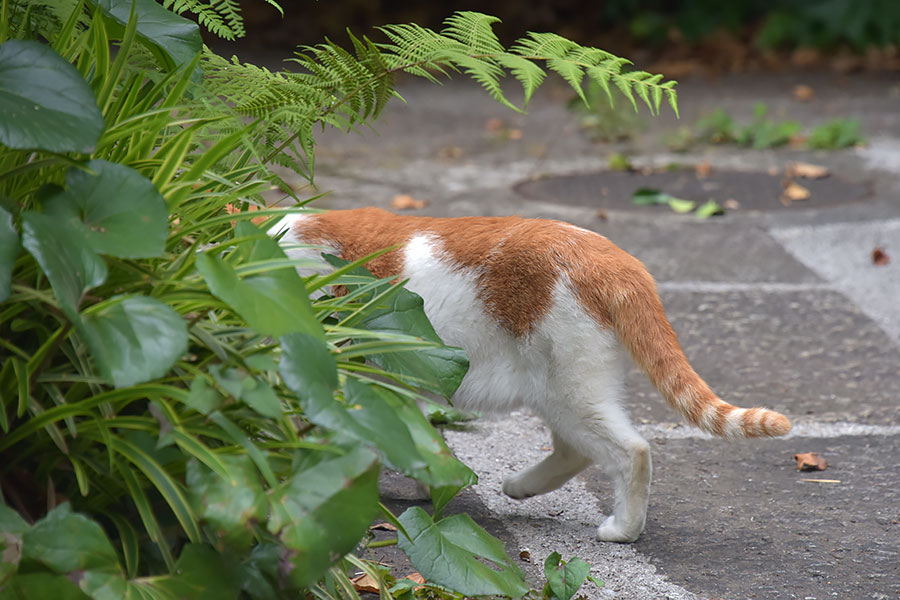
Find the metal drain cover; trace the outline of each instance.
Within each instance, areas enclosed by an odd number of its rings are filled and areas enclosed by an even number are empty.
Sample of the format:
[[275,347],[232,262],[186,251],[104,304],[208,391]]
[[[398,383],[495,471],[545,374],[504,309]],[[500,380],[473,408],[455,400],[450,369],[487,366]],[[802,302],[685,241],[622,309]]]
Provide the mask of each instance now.
[[820,179],[795,179],[796,183],[810,190],[810,197],[805,200],[795,201],[786,206],[781,201],[785,179],[782,174],[712,169],[706,177],[698,177],[693,169],[657,170],[648,173],[637,171],[604,171],[591,173],[544,177],[519,183],[514,188],[516,192],[529,199],[596,208],[643,211],[664,209],[657,206],[636,205],[631,200],[633,193],[640,188],[653,188],[677,197],[702,202],[712,199],[721,204],[729,200],[738,201],[741,209],[761,211],[816,208],[862,201],[870,194],[866,184],[849,182],[831,175]]

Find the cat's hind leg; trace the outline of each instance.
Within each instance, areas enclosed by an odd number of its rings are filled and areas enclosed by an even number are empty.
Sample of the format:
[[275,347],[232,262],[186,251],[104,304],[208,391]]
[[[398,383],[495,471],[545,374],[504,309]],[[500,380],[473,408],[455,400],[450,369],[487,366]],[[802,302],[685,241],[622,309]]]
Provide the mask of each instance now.
[[567,443],[564,438],[553,434],[553,450],[552,454],[536,465],[507,477],[503,482],[502,489],[505,494],[516,499],[522,499],[541,494],[557,489],[578,473],[591,464],[591,460],[580,453]]

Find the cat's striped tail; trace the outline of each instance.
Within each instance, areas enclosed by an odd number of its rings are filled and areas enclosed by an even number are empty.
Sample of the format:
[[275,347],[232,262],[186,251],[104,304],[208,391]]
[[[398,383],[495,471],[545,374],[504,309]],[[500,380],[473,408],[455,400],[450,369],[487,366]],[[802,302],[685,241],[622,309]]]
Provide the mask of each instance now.
[[634,358],[669,404],[693,424],[705,431],[726,438],[773,436],[785,435],[791,428],[790,422],[783,414],[764,408],[739,408],[722,401],[691,367],[664,312],[651,276],[635,277],[636,287],[628,294],[619,296],[610,308],[611,321],[619,337]]

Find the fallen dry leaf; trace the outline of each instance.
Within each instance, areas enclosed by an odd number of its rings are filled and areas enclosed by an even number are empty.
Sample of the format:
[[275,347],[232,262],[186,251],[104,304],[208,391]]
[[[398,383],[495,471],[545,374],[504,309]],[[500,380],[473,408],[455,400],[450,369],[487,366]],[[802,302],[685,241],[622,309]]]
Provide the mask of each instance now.
[[397,527],[393,524],[386,522],[378,523],[373,525],[368,529],[373,530],[397,531]]
[[830,173],[826,167],[809,163],[797,162],[789,164],[785,171],[785,175],[788,177],[796,177],[812,179],[817,179],[827,177]]
[[531,555],[529,550],[527,549],[523,549],[519,554],[519,558],[524,562],[531,562]]
[[464,154],[463,149],[457,146],[451,146],[443,146],[438,152],[438,157],[444,159],[456,159],[461,158]]
[[695,165],[695,173],[698,178],[707,178],[709,175],[711,170],[711,166],[709,162],[703,162]]
[[797,469],[801,471],[812,471],[817,470],[821,471],[826,469],[828,465],[827,461],[814,452],[796,454],[793,458],[797,461]]
[[874,265],[879,266],[885,266],[890,262],[890,258],[888,254],[880,247],[876,247],[872,253],[872,261]]
[[380,591],[376,581],[367,574],[365,574],[355,577],[350,580],[356,590],[360,592],[365,592],[377,594],[381,592]]
[[397,210],[415,210],[424,208],[428,203],[424,200],[417,199],[408,194],[399,194],[394,196],[390,203],[391,207]]
[[507,134],[507,138],[511,140],[517,140],[521,139],[523,135],[521,130],[513,128],[513,129],[508,130]]
[[504,121],[497,117],[488,119],[485,123],[485,129],[492,132],[498,132],[502,130],[505,126]]
[[738,210],[740,209],[740,204],[736,199],[731,198],[723,201],[723,207],[729,211]]
[[813,88],[807,85],[803,84],[798,84],[793,88],[792,92],[792,96],[795,100],[803,102],[809,101],[813,99],[815,94]]
[[[426,582],[425,578],[418,572],[414,572],[404,577],[404,578],[420,584],[425,584]],[[420,588],[415,588],[418,589]]]
[[781,198],[782,205],[788,206],[795,201],[800,201],[809,199],[811,195],[810,191],[806,188],[796,183],[788,181],[786,185]]
[[608,221],[608,214],[605,208],[599,208],[596,212],[596,217],[602,221]]

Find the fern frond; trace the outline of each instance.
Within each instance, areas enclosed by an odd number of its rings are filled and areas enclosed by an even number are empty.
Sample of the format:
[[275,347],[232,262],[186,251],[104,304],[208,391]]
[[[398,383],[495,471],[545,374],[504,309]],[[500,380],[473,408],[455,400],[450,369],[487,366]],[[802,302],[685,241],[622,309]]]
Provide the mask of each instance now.
[[[199,24],[212,33],[224,39],[232,40],[245,36],[245,31],[240,11],[240,4],[238,0],[163,0],[164,7],[178,14],[189,12],[195,15]],[[266,0],[280,11],[280,7],[271,0]]]
[[[415,24],[388,25],[378,29],[388,41],[376,43],[348,32],[351,46],[346,49],[327,39],[321,44],[299,48],[293,60],[299,72],[272,72],[267,69],[226,60],[206,50],[203,62],[205,98],[221,111],[223,106],[233,113],[233,118],[215,125],[221,131],[237,128],[247,116],[258,120],[262,125],[247,141],[248,149],[265,161],[292,167],[311,180],[314,154],[313,126],[319,123],[351,131],[377,117],[389,99],[398,95],[394,88],[394,75],[400,71],[434,81],[456,71],[472,77],[496,100],[516,110],[521,110],[506,98],[500,81],[509,73],[522,87],[526,105],[549,71],[559,74],[586,103],[582,87],[585,77],[599,83],[612,105],[614,86],[637,110],[637,98],[657,114],[664,97],[677,115],[676,82],[642,71],[623,71],[631,62],[600,49],[587,47],[553,33],[529,33],[505,50],[492,29],[499,19],[476,12],[458,12],[447,19],[440,33]],[[233,6],[234,0],[163,0],[185,10],[217,6]]]

